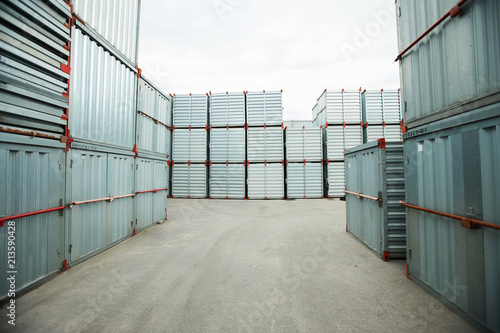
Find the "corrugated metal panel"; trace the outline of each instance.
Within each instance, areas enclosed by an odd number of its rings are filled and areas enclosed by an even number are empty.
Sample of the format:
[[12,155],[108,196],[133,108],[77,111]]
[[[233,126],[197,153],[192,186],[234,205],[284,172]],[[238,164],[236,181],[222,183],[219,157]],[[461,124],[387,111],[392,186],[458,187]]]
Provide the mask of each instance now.
[[[70,202],[99,199],[107,197],[107,163],[108,161],[106,153],[87,151],[72,149],[68,155],[68,197]],[[74,262],[106,247],[107,222],[107,203],[103,201],[73,206],[68,213],[70,224],[70,236],[71,248],[70,261]]]
[[136,76],[133,71],[110,54],[78,29],[73,28],[72,37],[71,75],[70,86],[70,106],[69,125],[73,138],[83,141],[96,142],[122,147],[129,149],[133,147],[135,142],[135,117]]
[[172,196],[178,198],[206,198],[207,188],[207,167],[203,164],[179,164],[175,163],[173,167],[172,186]]
[[248,92],[246,96],[247,110],[247,121],[248,125],[253,126],[276,125],[281,125],[283,121],[282,116],[282,93],[279,91],[274,91],[272,92]]
[[[500,220],[500,149],[500,103],[475,111],[468,112],[409,132],[405,138],[405,153],[406,201],[411,204],[430,209],[486,221],[498,225]],[[499,287],[500,275],[500,232],[486,227],[467,229],[462,227],[461,222],[429,213],[407,209],[407,226],[408,248],[412,250],[408,257],[409,273],[414,280],[439,298],[458,307],[458,313],[492,331],[500,331],[500,318],[497,313],[500,306],[500,291]]]
[[[170,126],[171,118],[170,114],[171,108],[170,99],[145,80],[143,77],[138,82],[138,94],[137,133],[136,141],[138,149],[158,153],[165,155],[169,155],[170,137],[170,130],[165,126]],[[155,119],[162,123],[157,123],[154,119]]]
[[359,125],[344,126],[330,126],[327,128],[323,129],[324,140],[326,145],[326,154],[325,158],[331,161],[340,161],[344,160],[344,150],[355,147],[363,143],[363,128]]
[[0,124],[23,128],[45,131],[57,139],[64,134],[64,126],[67,122],[60,118],[66,113],[68,98],[62,95],[67,93],[68,87],[67,80],[70,76],[62,69],[69,64],[69,51],[65,48],[70,38],[70,29],[64,26],[71,14],[69,8],[65,3],[58,7],[46,2],[31,2],[11,1],[0,3]]
[[319,97],[316,108],[319,124],[320,125],[325,125],[327,121],[330,124],[361,124],[362,119],[361,96],[361,91],[326,91]]
[[212,128],[210,132],[210,160],[217,163],[224,162],[237,163],[245,161],[245,128]]
[[399,124],[401,119],[400,92],[399,90],[365,90],[362,94],[362,101],[363,123],[370,125],[381,125],[385,124],[388,125],[393,124],[391,125]]
[[[495,94],[489,103],[499,100],[500,82],[500,47],[500,37],[498,25],[500,18],[500,3],[495,0],[484,0],[482,1],[470,1],[462,8],[463,12],[456,18],[449,18],[408,52],[403,58],[400,73],[403,100],[406,105],[404,118],[409,128],[447,117],[454,113],[477,108],[477,104],[459,108],[464,104],[472,100]],[[458,3],[454,0],[429,0],[421,1],[397,0],[400,14],[397,19],[398,27],[399,51],[403,51],[407,47],[447,12]]]
[[207,127],[207,118],[209,98],[206,94],[190,94],[188,95],[174,95],[173,104],[173,125],[177,128],[188,128],[189,126],[196,127]]
[[242,164],[212,164],[210,168],[210,198],[219,199],[245,199],[245,166]]
[[[109,245],[123,238],[132,233],[132,224],[135,219],[135,211],[134,207],[135,201],[135,197],[119,198],[107,204],[107,219],[105,222],[107,226],[106,244]],[[107,187],[107,197],[123,195],[133,194],[135,186],[134,181],[134,166],[135,164],[134,157],[112,154],[108,154]]]
[[220,126],[245,126],[245,95],[242,91],[241,93],[216,93],[210,95],[210,125],[215,127]]
[[389,256],[389,258],[406,258],[406,231],[405,210],[398,201],[405,199],[404,184],[404,161],[403,142],[385,142],[385,148],[380,148],[378,142],[372,142],[346,151],[345,156],[345,176],[346,190],[382,199],[381,202],[346,194],[347,226],[348,231],[372,249],[381,257]]
[[314,125],[312,120],[292,120],[290,121],[285,121],[283,122],[283,126],[286,128],[301,128],[305,127],[306,128],[311,128],[318,127],[319,129],[319,124],[318,126]]
[[140,0],[109,0],[105,1],[95,0],[72,0],[73,10],[76,15],[85,22],[86,26],[93,29],[133,63],[137,63],[138,30],[139,26]]
[[388,141],[402,141],[402,136],[401,129],[400,125],[388,125],[384,126],[370,125],[364,129],[364,138],[363,136],[364,143],[374,141],[380,138],[384,138]]
[[323,165],[320,163],[289,163],[287,166],[287,198],[322,198],[323,194]]
[[285,130],[286,134],[286,159],[290,162],[302,162],[305,160],[311,162],[321,161],[323,159],[322,152],[322,130],[317,126],[316,128],[288,128]]
[[[139,230],[147,227],[161,220],[165,220],[167,215],[167,195],[168,191],[163,190],[158,192],[140,193],[136,195],[136,203],[137,219],[136,228]],[[139,158],[136,163],[136,191],[138,192],[155,190],[168,188],[168,178],[169,172],[167,162],[158,160]]]
[[[64,177],[64,151],[59,149],[21,145],[1,142],[0,147],[0,178],[0,216],[3,217],[62,206],[64,201],[65,182]],[[64,258],[64,217],[57,211],[15,220],[16,269],[16,290],[21,290],[36,281],[58,271]],[[0,259],[2,270],[0,282],[0,299],[6,297],[9,289],[7,284],[8,258],[7,254],[8,226],[7,221],[0,230]]]
[[174,162],[186,163],[190,161],[193,162],[203,163],[207,161],[207,133],[205,129],[175,129],[173,132],[173,147],[172,156]]
[[258,127],[251,127],[247,129],[247,157],[249,162],[283,162],[283,132],[281,127],[268,127],[264,128]]
[[250,164],[248,167],[248,178],[247,182],[248,186],[248,195],[249,199],[282,199],[284,196],[284,169],[282,165],[275,163],[271,164],[267,163],[267,165],[263,164]]
[[344,162],[331,162],[326,166],[327,174],[327,195],[330,199],[330,197],[344,197],[345,195],[344,191],[345,187],[345,177]]

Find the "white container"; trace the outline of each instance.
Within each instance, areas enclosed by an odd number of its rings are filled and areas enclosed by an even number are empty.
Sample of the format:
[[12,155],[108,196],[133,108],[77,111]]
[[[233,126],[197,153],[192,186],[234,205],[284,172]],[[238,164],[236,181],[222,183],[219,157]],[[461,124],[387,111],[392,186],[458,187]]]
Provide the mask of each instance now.
[[212,128],[210,131],[210,161],[216,163],[241,163],[245,162],[245,128]]
[[309,128],[285,128],[286,146],[286,160],[289,162],[319,162],[323,159],[322,152],[322,131],[319,127]]
[[250,163],[257,162],[283,162],[283,132],[281,127],[249,127],[247,130],[247,158]]
[[173,132],[173,143],[172,158],[174,162],[183,163],[195,162],[198,163],[205,163],[207,160],[207,133],[205,129],[176,129]]
[[248,195],[249,199],[284,199],[284,166],[280,163],[260,163],[258,164],[252,164],[248,165],[248,177],[247,181],[248,189]]
[[314,198],[323,198],[323,167],[322,163],[287,163],[287,198],[303,199]]
[[240,164],[212,164],[210,167],[210,198],[215,199],[245,199],[245,167],[243,163]]
[[245,124],[245,95],[243,92],[239,93],[211,93],[210,98],[210,125],[214,127],[239,126],[243,127]]
[[283,121],[282,116],[282,92],[278,91],[269,92],[263,91],[261,92],[247,92],[246,96],[247,114],[247,124],[250,126],[281,125]]

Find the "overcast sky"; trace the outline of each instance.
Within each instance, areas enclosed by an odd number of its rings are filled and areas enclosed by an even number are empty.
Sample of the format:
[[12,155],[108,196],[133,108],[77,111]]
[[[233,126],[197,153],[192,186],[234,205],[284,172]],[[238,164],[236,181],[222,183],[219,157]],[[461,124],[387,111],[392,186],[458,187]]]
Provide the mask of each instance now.
[[324,89],[392,89],[399,88],[398,64],[393,62],[397,54],[397,39],[394,0],[311,0],[307,1],[287,0],[142,0],[140,25],[139,66],[145,75],[165,93],[195,93],[235,91],[283,90],[284,119],[311,119],[313,106]]

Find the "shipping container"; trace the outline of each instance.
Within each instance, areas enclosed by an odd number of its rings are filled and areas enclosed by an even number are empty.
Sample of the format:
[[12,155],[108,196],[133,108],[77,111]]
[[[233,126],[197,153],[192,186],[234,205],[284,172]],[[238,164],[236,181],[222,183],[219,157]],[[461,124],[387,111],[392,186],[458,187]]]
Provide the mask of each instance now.
[[285,128],[285,137],[286,141],[285,145],[286,149],[286,160],[289,162],[319,162],[323,160],[322,151],[322,131],[320,127],[308,128]]
[[70,7],[62,1],[53,1],[49,2],[35,1],[1,1],[0,7],[0,131],[54,139],[59,140],[65,135],[66,113],[68,106],[69,52],[70,30],[68,24],[71,14]]
[[246,95],[247,117],[247,124],[250,126],[261,126],[282,125],[283,120],[282,91],[276,91],[268,92],[264,91],[262,92],[247,92]]
[[207,194],[207,167],[203,164],[186,164],[174,163],[172,171],[172,197],[177,198],[206,198]]
[[286,183],[287,193],[287,198],[292,199],[298,199],[323,198],[323,167],[322,163],[287,163],[287,173],[286,175],[287,179]]
[[169,181],[169,167],[167,161],[141,158],[136,159],[135,177],[136,181],[136,213],[137,219],[134,228],[140,230],[148,227],[157,222],[162,221],[167,219],[167,200]]
[[134,155],[120,154],[116,154],[91,150],[71,149],[67,155],[66,182],[66,201],[70,203],[66,215],[67,222],[69,226],[69,233],[70,263],[75,263],[86,259],[110,247],[131,234],[133,228],[132,224],[136,220],[134,208],[135,197],[134,188]]
[[313,110],[318,113],[313,114],[313,119],[317,118],[316,124],[321,126],[330,125],[342,125],[346,124],[350,125],[362,123],[362,115],[361,90],[357,91],[346,91],[342,89],[341,91],[331,91],[325,90],[319,98]]
[[[412,128],[486,105],[500,101],[500,47],[499,23],[500,19],[500,4],[497,0],[461,1],[460,15],[448,18],[402,56],[400,60],[400,78],[402,90],[403,117],[408,128]],[[446,0],[442,1],[430,0],[420,1],[396,0],[398,13],[397,20],[399,52],[403,51],[444,15],[457,5],[457,0]]]
[[209,143],[210,151],[210,161],[216,163],[241,163],[245,162],[245,128],[212,128],[210,131],[210,145]]
[[284,154],[283,149],[283,131],[281,127],[249,127],[247,130],[247,160],[250,162],[282,162]]
[[345,171],[344,162],[333,162],[331,161],[326,163],[324,170],[325,174],[325,196],[329,198],[341,198],[345,197],[345,192],[344,194],[345,186]]
[[207,128],[208,121],[209,98],[207,94],[187,94],[183,95],[174,95],[173,100],[173,125],[177,128],[188,128],[192,127],[197,128]]
[[173,131],[172,158],[175,163],[186,163],[190,162],[203,163],[207,162],[207,133],[205,128],[201,129],[176,129]]
[[168,156],[170,155],[171,127],[171,102],[169,97],[164,94],[146,79],[142,77],[138,80],[137,107],[137,121],[136,142],[138,150]]
[[[405,134],[405,178],[406,182],[407,258],[409,277],[445,304],[482,330],[500,331],[500,269],[500,204],[500,102],[415,129]],[[477,223],[490,223],[487,227]]]
[[318,125],[319,126],[314,125],[312,120],[292,120],[288,121],[283,121],[283,127],[288,128],[306,128],[321,127]]
[[380,138],[384,138],[388,141],[402,141],[402,134],[400,125],[366,125],[363,130],[363,142],[365,143],[374,141]]
[[356,125],[336,126],[329,126],[323,129],[324,154],[323,158],[329,161],[344,161],[344,150],[358,146],[363,143],[363,129],[360,124]]
[[229,126],[238,127],[242,127],[246,124],[245,115],[245,95],[243,92],[239,93],[210,93],[210,125],[213,127],[224,127]]
[[396,258],[406,258],[406,229],[405,210],[399,201],[405,199],[404,166],[403,142],[389,142],[384,139],[380,139],[357,147],[346,150],[345,155],[346,221],[347,231],[370,248],[385,261]]
[[210,179],[209,183],[210,197],[212,199],[245,199],[245,166],[242,162],[241,164],[211,164],[210,169]]
[[284,166],[280,163],[261,163],[257,164],[249,164],[247,168],[248,176],[247,175],[248,197],[250,199],[284,199]]
[[136,97],[136,71],[120,61],[80,30],[73,27],[72,38],[70,92],[70,102],[69,125],[71,135],[76,141],[91,143],[99,143],[124,149],[133,149],[135,143]]
[[[95,0],[73,0],[72,3],[74,13],[79,19],[83,21],[82,25],[86,27],[94,35],[101,36],[101,39],[109,43],[109,47],[119,52],[129,60],[133,65],[137,65],[138,38],[140,10],[140,0],[109,0],[105,1]],[[81,23],[77,19],[77,24]]]
[[[17,144],[17,135],[12,134],[0,133],[0,200],[0,218],[5,218],[17,215],[58,208],[62,210],[53,211],[27,217],[13,218],[0,222],[0,267],[1,271],[0,288],[0,300],[6,298],[9,287],[7,279],[9,271],[17,271],[16,278],[16,291],[22,290],[34,283],[60,270],[65,257],[64,234],[65,227],[62,211],[65,207],[64,197],[65,189],[65,149],[45,146],[46,142],[55,140],[30,139],[31,145]],[[7,244],[12,233],[16,239],[10,238],[15,243],[16,251],[15,267],[11,269],[8,265]],[[12,220],[16,225],[12,228]]]
[[400,90],[383,90],[365,90],[362,94],[362,117],[364,126],[370,125],[399,125],[401,121],[401,113]]

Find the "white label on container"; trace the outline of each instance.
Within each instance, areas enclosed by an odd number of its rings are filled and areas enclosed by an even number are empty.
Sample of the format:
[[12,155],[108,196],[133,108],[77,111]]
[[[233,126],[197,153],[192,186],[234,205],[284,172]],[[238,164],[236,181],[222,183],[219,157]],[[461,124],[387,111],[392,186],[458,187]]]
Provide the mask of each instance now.
[[421,143],[417,143],[417,150],[418,152],[422,152],[423,150],[423,144]]

